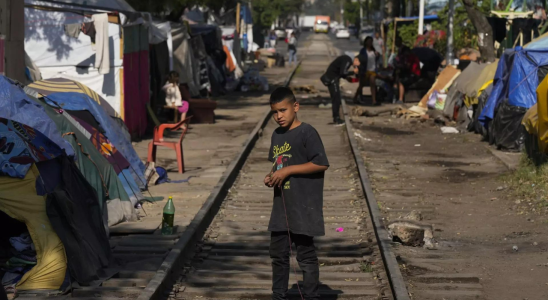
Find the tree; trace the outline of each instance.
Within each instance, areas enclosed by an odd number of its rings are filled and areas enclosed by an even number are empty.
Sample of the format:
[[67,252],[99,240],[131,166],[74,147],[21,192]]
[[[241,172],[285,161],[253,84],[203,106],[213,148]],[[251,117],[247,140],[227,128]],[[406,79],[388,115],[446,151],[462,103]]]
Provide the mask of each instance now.
[[[495,56],[494,52],[493,41],[482,40],[485,43],[490,43],[491,47],[492,59],[488,54],[483,52],[479,46],[480,42],[477,28],[471,20],[468,11],[464,5],[456,5],[454,15],[454,42],[454,49],[471,48],[480,48],[483,59],[487,61],[493,61]],[[416,20],[413,24],[398,26],[398,34],[406,45],[412,47],[417,38],[417,31],[418,23]],[[442,11],[438,12],[439,21],[430,23],[432,30],[441,30],[446,31],[448,27],[448,5],[446,5]],[[445,57],[446,45],[446,38],[438,40],[433,47],[441,54]],[[490,10],[490,1],[485,1],[477,9],[483,16]],[[489,31],[488,35],[491,36],[491,28],[487,22],[486,28],[483,28],[484,32]]]
[[[495,61],[495,55],[493,35],[492,29],[485,15],[478,6],[477,0],[462,0],[462,1],[467,12],[470,20],[476,29],[478,37],[478,44],[480,52],[484,61],[491,62]],[[483,1],[482,6],[484,6],[490,1]]]
[[345,21],[347,21],[351,24],[355,25],[359,24],[360,16],[360,3],[356,1],[357,2],[351,2],[350,0],[346,0],[344,4],[344,13]]

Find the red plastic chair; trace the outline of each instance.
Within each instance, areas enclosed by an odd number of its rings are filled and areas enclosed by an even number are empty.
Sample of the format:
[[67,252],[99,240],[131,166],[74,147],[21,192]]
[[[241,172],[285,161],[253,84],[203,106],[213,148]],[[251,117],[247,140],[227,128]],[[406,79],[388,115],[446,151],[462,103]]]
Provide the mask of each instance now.
[[[156,150],[158,146],[162,146],[170,148],[175,150],[177,156],[178,168],[179,173],[184,173],[184,166],[183,145],[182,145],[184,137],[188,129],[189,120],[193,117],[188,117],[183,120],[175,124],[162,124],[154,128],[154,132],[153,141],[150,142],[148,148],[148,162],[156,162]],[[180,137],[178,142],[168,142],[164,141],[163,133],[167,129],[174,131],[180,129],[186,122],[187,126],[183,130]]]

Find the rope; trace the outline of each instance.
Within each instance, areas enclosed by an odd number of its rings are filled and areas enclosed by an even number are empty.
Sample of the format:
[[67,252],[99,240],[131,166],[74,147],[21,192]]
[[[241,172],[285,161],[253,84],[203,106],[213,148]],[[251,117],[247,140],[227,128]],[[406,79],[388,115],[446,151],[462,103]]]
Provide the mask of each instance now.
[[[285,199],[283,191],[283,186],[280,186],[280,192],[281,192],[284,209],[286,221],[288,235],[290,250],[290,260],[293,255],[292,252],[292,241],[291,241],[289,225],[288,221],[287,212],[285,204]],[[297,287],[302,300],[304,300],[304,298],[299,285],[298,280],[297,281]],[[293,268],[295,276],[297,276],[296,267],[297,266],[293,265]]]

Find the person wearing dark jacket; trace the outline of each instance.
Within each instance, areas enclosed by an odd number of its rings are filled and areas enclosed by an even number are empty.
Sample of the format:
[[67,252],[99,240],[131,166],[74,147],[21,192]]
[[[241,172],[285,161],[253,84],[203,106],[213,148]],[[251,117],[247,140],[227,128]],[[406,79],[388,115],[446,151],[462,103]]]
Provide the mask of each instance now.
[[329,66],[320,79],[324,85],[328,87],[332,101],[332,105],[333,121],[335,125],[340,125],[344,124],[340,117],[339,112],[341,101],[340,85],[339,84],[341,78],[350,80],[351,75],[358,74],[360,64],[360,60],[357,56],[353,59],[347,55],[343,55],[336,58]]

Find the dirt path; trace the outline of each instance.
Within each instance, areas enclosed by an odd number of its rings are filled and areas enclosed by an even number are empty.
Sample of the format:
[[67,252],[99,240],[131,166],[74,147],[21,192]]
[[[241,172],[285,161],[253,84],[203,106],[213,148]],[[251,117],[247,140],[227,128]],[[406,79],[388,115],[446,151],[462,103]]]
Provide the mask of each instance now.
[[[537,219],[518,214],[515,202],[504,188],[500,177],[508,171],[498,158],[494,157],[477,135],[469,134],[442,135],[438,127],[423,123],[383,116],[374,118],[353,117],[355,128],[375,191],[379,206],[383,211],[388,223],[404,216],[413,210],[420,211],[423,217],[422,223],[434,225],[434,236],[437,241],[437,251],[418,247],[396,246],[396,254],[400,256],[409,291],[415,299],[548,299],[548,242],[546,218]],[[513,251],[513,246],[518,246],[518,251]]]

